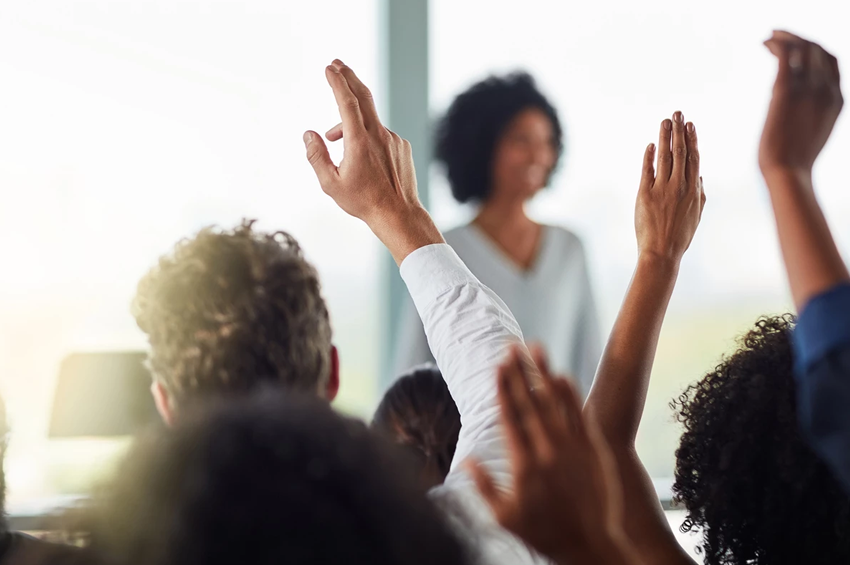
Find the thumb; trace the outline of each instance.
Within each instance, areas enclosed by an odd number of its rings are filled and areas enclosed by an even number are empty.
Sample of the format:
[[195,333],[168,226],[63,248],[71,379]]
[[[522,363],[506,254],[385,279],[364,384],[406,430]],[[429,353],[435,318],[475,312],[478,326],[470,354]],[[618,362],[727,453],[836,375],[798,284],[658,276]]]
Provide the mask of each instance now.
[[332,182],[333,183],[338,174],[338,169],[331,159],[327,148],[324,142],[316,132],[310,131],[306,131],[303,138],[305,145],[307,157],[323,189],[326,190]]

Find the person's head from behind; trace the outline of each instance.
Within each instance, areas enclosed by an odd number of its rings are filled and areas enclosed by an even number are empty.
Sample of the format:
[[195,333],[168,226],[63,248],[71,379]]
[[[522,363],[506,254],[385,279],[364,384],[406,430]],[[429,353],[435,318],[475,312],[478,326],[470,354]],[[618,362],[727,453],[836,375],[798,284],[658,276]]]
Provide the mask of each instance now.
[[455,451],[461,426],[460,414],[439,370],[434,366],[422,366],[412,370],[398,379],[385,394],[373,417],[372,428],[378,431],[395,443],[403,446],[413,460],[420,475],[420,482],[426,489],[443,483],[449,471]]
[[454,197],[459,202],[484,202],[495,199],[511,202],[525,202],[546,185],[560,158],[563,148],[563,131],[555,109],[537,88],[532,77],[524,72],[500,77],[491,77],[472,86],[456,98],[437,128],[436,158],[444,164]]
[[286,233],[259,233],[252,228],[253,222],[244,221],[233,230],[203,229],[193,238],[181,241],[140,281],[133,305],[133,312],[138,325],[147,335],[150,343],[149,366],[154,377],[153,392],[162,416],[170,423],[183,405],[214,395],[246,393],[259,385],[274,384],[290,390],[314,394],[332,401],[338,389],[339,381],[337,354],[331,342],[331,327],[317,272],[304,258],[298,243]]
[[463,563],[462,549],[404,466],[397,461],[398,451],[358,422],[338,416],[325,402],[304,396],[267,391],[187,410],[169,431],[162,427],[138,441],[117,472],[118,481],[103,493],[103,505],[98,509],[94,549],[114,565],[208,565],[242,563],[258,565],[287,563],[440,565]]
[[799,431],[796,408],[791,337],[793,317],[787,315],[760,319],[741,341],[739,349],[696,384],[689,387],[674,403],[685,429],[677,454],[674,493],[689,512],[683,529],[702,529],[704,537],[703,550],[707,564],[757,564],[850,563],[850,501],[825,466],[810,449]]

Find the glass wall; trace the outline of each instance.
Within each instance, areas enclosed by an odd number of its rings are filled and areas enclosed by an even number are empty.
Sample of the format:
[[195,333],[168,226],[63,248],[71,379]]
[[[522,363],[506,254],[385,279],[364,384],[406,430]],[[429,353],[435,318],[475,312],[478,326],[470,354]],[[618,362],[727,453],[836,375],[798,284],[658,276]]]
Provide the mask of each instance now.
[[[761,43],[775,27],[786,27],[819,39],[842,60],[850,59],[850,39],[832,1],[817,0],[804,4],[776,1],[680,3],[671,0],[590,2],[479,0],[432,0],[431,43],[432,111],[439,116],[457,93],[489,74],[526,68],[560,111],[567,137],[565,160],[550,189],[533,201],[532,212],[537,219],[568,227],[581,236],[588,250],[605,336],[610,329],[633,270],[636,252],[633,222],[634,205],[644,147],[657,139],[659,121],[680,109],[698,128],[708,202],[700,229],[684,261],[663,334],[639,440],[639,452],[653,476],[662,484],[672,476],[675,445],[680,432],[668,402],[711,368],[734,346],[734,337],[751,326],[759,314],[784,312],[791,308],[774,234],[769,204],[756,163],[757,145],[775,71],[775,62]],[[842,156],[850,153],[850,130],[839,128],[824,154],[817,178],[822,202],[845,252],[850,246],[850,230],[840,220],[850,213]],[[445,229],[469,220],[475,211],[455,205],[439,168],[433,168],[432,203],[438,223]]]
[[147,2],[57,1],[5,3],[0,24],[0,182],[0,243],[3,253],[0,292],[0,389],[7,402],[14,433],[6,463],[12,504],[39,496],[78,491],[91,483],[93,470],[106,471],[116,449],[112,442],[45,440],[56,375],[61,359],[71,352],[146,348],[128,307],[140,277],[178,240],[209,224],[233,226],[244,217],[259,219],[263,229],[285,229],[297,237],[321,274],[342,359],[343,381],[339,407],[363,414],[373,405],[378,367],[378,293],[381,259],[378,243],[364,225],[342,213],[321,191],[304,156],[301,133],[308,128],[324,131],[339,120],[323,68],[336,56],[348,62],[381,95],[378,71],[378,0],[309,2],[160,0]]

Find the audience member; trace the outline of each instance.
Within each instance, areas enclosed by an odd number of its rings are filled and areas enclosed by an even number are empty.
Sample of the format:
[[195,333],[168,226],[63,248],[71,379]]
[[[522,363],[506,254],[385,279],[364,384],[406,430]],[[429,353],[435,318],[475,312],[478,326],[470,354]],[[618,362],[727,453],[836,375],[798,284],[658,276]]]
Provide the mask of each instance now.
[[850,495],[850,336],[850,276],[836,246],[814,193],[812,170],[817,158],[829,137],[843,105],[837,59],[817,45],[786,32],[778,31],[765,43],[780,63],[759,151],[759,162],[773,205],[780,243],[794,301],[800,316],[794,336],[799,420],[813,447],[825,459]]
[[418,199],[410,145],[380,123],[371,94],[351,69],[337,60],[325,70],[343,119],[340,135],[345,137],[344,156],[338,167],[334,164],[321,137],[311,130],[304,134],[307,155],[323,189],[344,211],[364,221],[392,253],[422,319],[432,351],[463,421],[454,458],[444,484],[431,490],[431,497],[446,510],[456,527],[462,528],[477,560],[483,563],[523,563],[546,562],[523,542],[499,525],[475,489],[470,475],[458,466],[460,461],[474,455],[502,485],[510,479],[510,467],[498,415],[495,373],[508,348],[515,344],[526,351],[521,330],[509,309],[491,290],[478,281],[444,240]]
[[427,490],[443,483],[451,466],[461,426],[460,415],[439,370],[434,365],[426,365],[417,368],[399,378],[385,394],[373,417],[372,428],[382,433],[407,450],[419,471],[420,482]]
[[467,562],[461,546],[397,460],[397,453],[359,422],[342,418],[319,399],[262,391],[248,396],[184,411],[172,430],[161,429],[138,441],[117,473],[119,480],[106,494],[105,503],[99,514],[96,544],[92,549],[110,565],[130,565],[335,564],[460,565]]
[[761,318],[739,342],[739,348],[699,382],[690,386],[674,403],[685,430],[676,453],[674,493],[677,499],[688,511],[683,531],[701,531],[704,539],[702,546],[706,564],[850,563],[850,501],[826,466],[806,443],[799,428],[795,394],[791,337],[793,322],[791,315]]
[[314,394],[331,402],[339,388],[338,354],[331,340],[331,326],[317,272],[305,259],[297,242],[285,232],[267,234],[254,231],[250,221],[231,231],[204,229],[192,239],[179,242],[171,254],[163,257],[139,283],[132,309],[138,325],[148,336],[150,350],[148,362],[154,378],[152,389],[159,410],[166,422],[173,422],[182,405],[220,394],[241,394],[267,384],[278,384],[285,389]]
[[[472,223],[445,232],[446,240],[474,274],[503,300],[517,319],[527,340],[538,342],[548,351],[554,368],[578,378],[584,395],[589,389],[601,355],[601,337],[583,245],[575,234],[561,227],[536,223],[526,214],[525,205],[547,185],[562,156],[564,145],[564,133],[556,110],[538,89],[533,78],[524,72],[499,77],[492,76],[472,86],[455,99],[438,125],[436,135],[436,158],[444,165],[454,198],[460,203],[472,202],[479,207]],[[396,371],[400,372],[432,359],[421,321],[412,302],[407,300],[401,319],[399,343],[396,353]]]

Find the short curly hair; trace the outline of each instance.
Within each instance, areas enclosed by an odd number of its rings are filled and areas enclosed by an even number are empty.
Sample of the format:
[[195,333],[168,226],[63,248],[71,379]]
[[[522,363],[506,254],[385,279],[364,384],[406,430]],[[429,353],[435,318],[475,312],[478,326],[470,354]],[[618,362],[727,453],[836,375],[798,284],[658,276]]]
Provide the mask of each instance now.
[[492,76],[474,85],[457,97],[437,126],[435,156],[444,165],[454,198],[461,203],[472,201],[479,202],[486,200],[491,193],[493,156],[497,143],[512,120],[523,111],[532,108],[539,109],[550,119],[553,130],[556,154],[559,160],[564,148],[563,130],[555,108],[537,88],[532,76],[524,72],[518,72],[501,77]]
[[278,391],[262,391],[231,401],[214,401],[190,408],[174,429],[157,428],[140,437],[115,475],[116,481],[99,493],[93,515],[92,552],[111,565],[213,565],[238,563],[269,564],[363,564],[461,565],[467,561],[463,548],[417,484],[395,449],[370,432],[362,422],[344,418],[316,398]]
[[791,565],[850,562],[850,500],[828,470],[806,443],[799,429],[795,399],[791,334],[795,322],[792,315],[762,317],[740,341],[739,349],[696,384],[690,386],[673,404],[685,429],[676,456],[674,493],[678,501],[684,504],[688,514],[682,530],[703,529],[705,562],[710,565],[733,564]]
[[297,241],[285,232],[260,233],[253,230],[253,221],[245,220],[234,229],[204,228],[194,238],[181,241],[140,281],[132,309],[138,326],[148,335],[150,350],[148,362],[153,375],[166,389],[176,405],[214,393],[237,393],[251,390],[261,383],[276,383],[289,389],[317,394],[327,382],[331,365],[331,325],[317,272],[304,258]]

